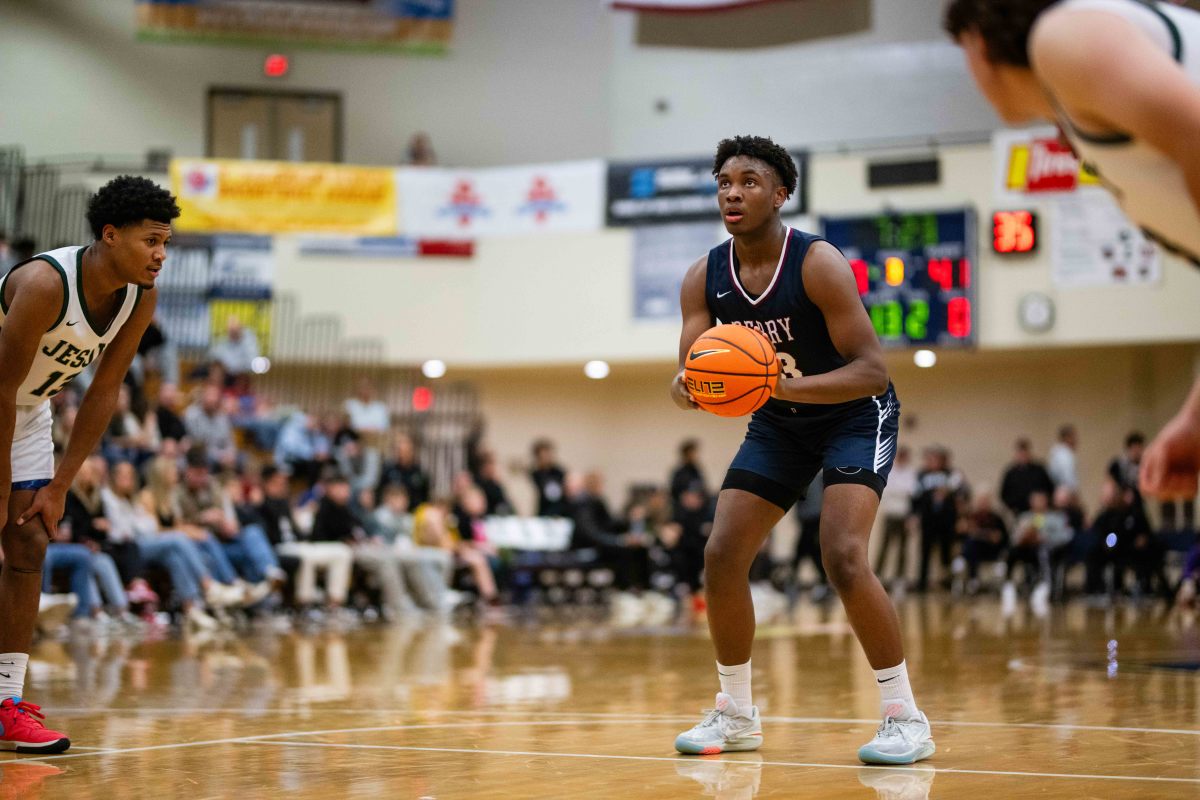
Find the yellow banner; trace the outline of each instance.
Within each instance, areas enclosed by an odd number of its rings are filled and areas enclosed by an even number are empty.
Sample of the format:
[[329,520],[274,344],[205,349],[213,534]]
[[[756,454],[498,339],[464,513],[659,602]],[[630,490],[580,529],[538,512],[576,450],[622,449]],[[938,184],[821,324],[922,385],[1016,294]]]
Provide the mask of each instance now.
[[182,212],[176,226],[179,231],[202,232],[278,233],[300,231],[368,235],[395,235],[397,231],[396,177],[394,169],[317,164],[219,159],[175,159],[171,163],[172,188]]

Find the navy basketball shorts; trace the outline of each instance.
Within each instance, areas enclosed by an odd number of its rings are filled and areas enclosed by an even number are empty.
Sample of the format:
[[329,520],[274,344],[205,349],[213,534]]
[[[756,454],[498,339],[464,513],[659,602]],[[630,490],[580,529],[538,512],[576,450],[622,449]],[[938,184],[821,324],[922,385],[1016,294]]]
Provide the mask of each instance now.
[[787,511],[803,496],[818,471],[822,471],[825,486],[847,483],[865,485],[881,496],[896,453],[900,402],[890,384],[887,392],[831,410],[828,414],[804,416],[805,411],[771,405],[755,412],[742,445],[729,468],[722,489],[740,489],[757,495]]

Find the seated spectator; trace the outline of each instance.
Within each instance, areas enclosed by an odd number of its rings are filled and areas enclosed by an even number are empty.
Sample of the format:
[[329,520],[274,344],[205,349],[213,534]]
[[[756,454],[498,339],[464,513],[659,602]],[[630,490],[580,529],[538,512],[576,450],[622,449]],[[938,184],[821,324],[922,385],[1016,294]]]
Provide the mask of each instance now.
[[1038,491],[1049,497],[1054,489],[1054,485],[1045,467],[1033,458],[1031,445],[1028,439],[1022,438],[1017,440],[1014,451],[1014,461],[1003,474],[1000,496],[1003,503],[1015,517],[1030,510],[1031,495]]
[[345,440],[337,451],[335,461],[339,470],[349,483],[354,497],[365,489],[374,490],[378,485],[381,472],[381,466],[378,451],[373,448],[365,447],[356,433]]
[[321,467],[331,458],[332,444],[320,430],[315,417],[297,410],[284,423],[279,433],[274,454],[275,462],[291,474],[304,480],[307,485],[314,485],[320,476]]
[[[375,534],[384,547],[392,551],[401,569],[401,583],[413,602],[425,610],[447,611],[452,597],[447,590],[454,555],[449,551],[438,547],[418,546],[414,540],[414,515],[409,512],[408,494],[402,485],[390,484],[383,488],[382,501],[372,512]],[[396,604],[402,609],[407,604],[397,596]]]
[[160,385],[157,404],[154,409],[154,414],[160,440],[173,440],[177,442],[184,442],[187,437],[187,430],[183,421],[178,414],[179,404],[179,393],[176,383],[165,382]]
[[189,406],[186,410],[184,416],[185,427],[192,444],[201,446],[209,459],[210,466],[222,468],[231,468],[236,464],[237,456],[231,420],[224,407],[223,397],[219,388],[211,384],[207,384],[202,387],[199,401]]
[[495,454],[489,451],[484,451],[480,454],[477,470],[474,476],[474,482],[484,493],[486,499],[488,516],[509,515],[514,514],[514,508],[508,497],[499,477],[499,470]]
[[598,552],[600,563],[613,570],[615,587],[621,591],[642,590],[648,585],[649,565],[646,548],[651,543],[645,535],[628,532],[626,526],[612,517],[603,498],[603,479],[599,473],[591,473],[586,478],[572,472],[566,476],[566,496],[570,518],[574,521],[571,545],[572,550],[593,549]]
[[445,501],[436,501],[421,505],[414,514],[414,541],[420,547],[436,548],[452,554],[457,562],[469,569],[481,600],[487,607],[496,608],[500,603],[498,590],[492,567],[484,543],[466,540],[451,526],[449,510]]
[[366,445],[377,445],[390,427],[390,413],[386,404],[377,398],[375,384],[370,378],[364,377],[357,383],[355,395],[344,402],[344,409],[349,419],[349,425],[351,429],[366,439]]
[[428,474],[423,470],[417,460],[415,445],[411,436],[401,430],[394,435],[392,458],[383,465],[380,481],[377,490],[377,498],[381,495],[383,487],[389,484],[398,484],[404,487],[409,497],[411,507],[417,508],[428,501],[430,492],[431,484]]
[[1164,551],[1157,537],[1152,534],[1149,523],[1133,490],[1121,487],[1118,482],[1110,478],[1103,486],[1101,498],[1101,508],[1092,526],[1091,547],[1088,559],[1087,591],[1094,601],[1102,600],[1105,592],[1104,573],[1108,567],[1112,567],[1112,591],[1118,592],[1124,589],[1126,571],[1134,570],[1139,593],[1148,594],[1151,580],[1156,578],[1164,595],[1169,595],[1166,578],[1163,574]]
[[207,456],[199,446],[188,451],[183,487],[179,500],[183,523],[203,528],[215,537],[231,563],[243,579],[252,584],[270,583],[281,584],[286,577],[262,528],[256,525],[240,526],[231,500],[213,478],[209,470]]
[[966,589],[968,594],[975,594],[979,587],[978,573],[981,564],[1001,560],[1008,545],[1008,532],[1007,525],[995,509],[992,497],[987,494],[980,494],[976,499],[972,510],[966,519],[965,538],[963,545],[963,557],[966,563],[968,579]]
[[104,517],[102,491],[107,475],[107,465],[101,456],[92,456],[85,460],[78,471],[66,498],[63,519],[60,525],[69,531],[71,542],[86,546],[92,555],[93,594],[111,616],[132,625],[138,622],[129,610],[129,601],[124,584],[143,576],[143,566],[135,544],[129,541],[116,541],[109,538],[109,521]]
[[168,574],[189,626],[197,630],[212,630],[218,624],[207,612],[208,601],[218,607],[239,604],[244,598],[243,592],[234,586],[221,584],[213,579],[196,544],[182,531],[163,531],[153,510],[152,494],[139,494],[138,475],[130,462],[121,462],[114,467],[112,487],[103,489],[104,512],[109,524],[109,538],[136,542],[143,563],[164,569]]
[[532,449],[534,465],[529,475],[535,486],[538,498],[536,515],[542,517],[563,517],[570,516],[570,509],[565,490],[566,473],[557,462],[554,444],[548,440],[542,439],[534,442]]
[[112,464],[122,461],[128,461],[139,467],[151,458],[157,451],[160,441],[156,415],[148,414],[141,418],[132,411],[131,404],[131,392],[128,384],[122,383],[118,391],[117,405],[103,440],[102,450],[107,461]]
[[[239,577],[228,556],[214,535],[202,525],[189,523],[184,519],[182,499],[183,491],[179,468],[175,458],[161,454],[151,462],[147,471],[147,485],[142,495],[141,504],[155,516],[160,531],[177,531],[187,537],[195,546],[202,556],[204,566],[217,584],[232,586],[244,591],[246,585]],[[216,595],[206,597],[212,606],[226,605],[218,589]]]
[[244,326],[236,316],[231,315],[227,320],[225,334],[215,339],[209,350],[208,356],[210,360],[219,363],[230,378],[234,378],[251,373],[254,360],[261,356],[257,336],[253,330]]
[[310,535],[307,539],[281,544],[278,549],[280,553],[298,558],[300,563],[296,578],[295,593],[296,602],[303,606],[315,606],[318,602],[316,580],[318,569],[324,573],[325,595],[327,609],[336,615],[345,607],[348,596],[353,564],[353,553],[348,543],[365,537],[365,533],[351,507],[351,493],[349,484],[343,476],[334,474],[324,480],[324,494],[320,501]]
[[1065,515],[1050,508],[1047,492],[1035,491],[1029,497],[1030,509],[1019,516],[1015,525],[1012,544],[1009,551],[1007,574],[1003,597],[1006,607],[1011,607],[1015,600],[1015,587],[1012,579],[1014,567],[1018,564],[1025,564],[1025,577],[1027,582],[1038,581],[1031,600],[1035,607],[1042,607],[1049,601],[1052,553],[1070,543],[1071,535]]

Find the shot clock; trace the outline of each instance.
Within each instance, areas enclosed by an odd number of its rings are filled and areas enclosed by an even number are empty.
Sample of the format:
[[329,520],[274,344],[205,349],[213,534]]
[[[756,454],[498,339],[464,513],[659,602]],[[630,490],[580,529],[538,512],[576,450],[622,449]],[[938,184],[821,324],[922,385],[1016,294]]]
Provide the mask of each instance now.
[[975,346],[977,339],[974,325],[976,248],[975,215],[971,208],[945,211],[888,213],[870,216],[821,217],[823,236],[842,251],[852,267],[861,297],[880,340],[886,347],[935,346]]

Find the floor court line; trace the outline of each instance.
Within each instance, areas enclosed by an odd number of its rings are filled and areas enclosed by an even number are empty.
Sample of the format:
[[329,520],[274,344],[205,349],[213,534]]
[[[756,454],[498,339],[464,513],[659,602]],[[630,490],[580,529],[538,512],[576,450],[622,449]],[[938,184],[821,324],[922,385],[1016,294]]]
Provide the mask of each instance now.
[[[318,742],[272,741],[266,738],[242,742],[242,744],[326,748],[497,755],[615,760],[682,762],[690,760],[682,756],[644,756],[533,751],[495,750],[487,749],[324,743]],[[1200,778],[1181,778],[1157,776],[1140,776],[989,770],[932,767],[937,774],[951,774],[1084,780],[1101,780],[1135,782],[1158,782],[1200,784]],[[859,770],[873,768],[858,764],[841,764],[775,761],[743,761],[731,759],[715,759],[723,763],[744,764],[758,764],[768,766]],[[905,769],[894,767],[881,767],[878,769]],[[917,767],[914,771],[924,771]]]
[[[113,756],[156,751],[228,744],[261,744],[279,746],[317,747],[425,752],[469,753],[499,755],[619,760],[680,762],[682,757],[617,755],[554,752],[494,750],[388,745],[374,745],[287,741],[277,741],[286,738],[354,733],[450,728],[578,724],[594,723],[600,720],[556,720],[500,722],[475,722],[362,727],[330,730],[281,732],[251,736],[116,749],[97,750],[40,757],[37,761],[52,761],[101,756]],[[1155,782],[1200,784],[1200,778],[1179,778],[1159,776],[1141,776],[989,770],[935,767],[936,773],[951,774],[1051,778],[1080,780],[1089,779],[1134,782]],[[863,769],[862,765],[812,762],[754,761],[767,766],[837,769]],[[734,763],[749,763],[728,759],[722,759]]]
[[[349,714],[357,715],[378,714],[411,714],[457,716],[519,716],[525,718],[555,716],[602,719],[609,718],[640,721],[685,721],[695,719],[696,714],[660,714],[648,713],[624,714],[613,712],[593,712],[502,710],[422,710],[414,712],[412,708],[384,709],[283,709],[157,708],[136,708],[122,709],[122,713],[172,715],[224,713],[260,716],[280,715]],[[1089,725],[1061,723],[1013,723],[990,721],[936,720],[929,721],[934,727],[977,727],[1158,734],[1169,735],[1200,736],[1200,729]],[[857,718],[779,716],[763,715],[761,721],[769,723],[802,724],[861,724],[875,726],[879,725],[879,719]],[[66,716],[82,716],[111,713],[113,709],[75,708],[55,709],[55,714]]]

